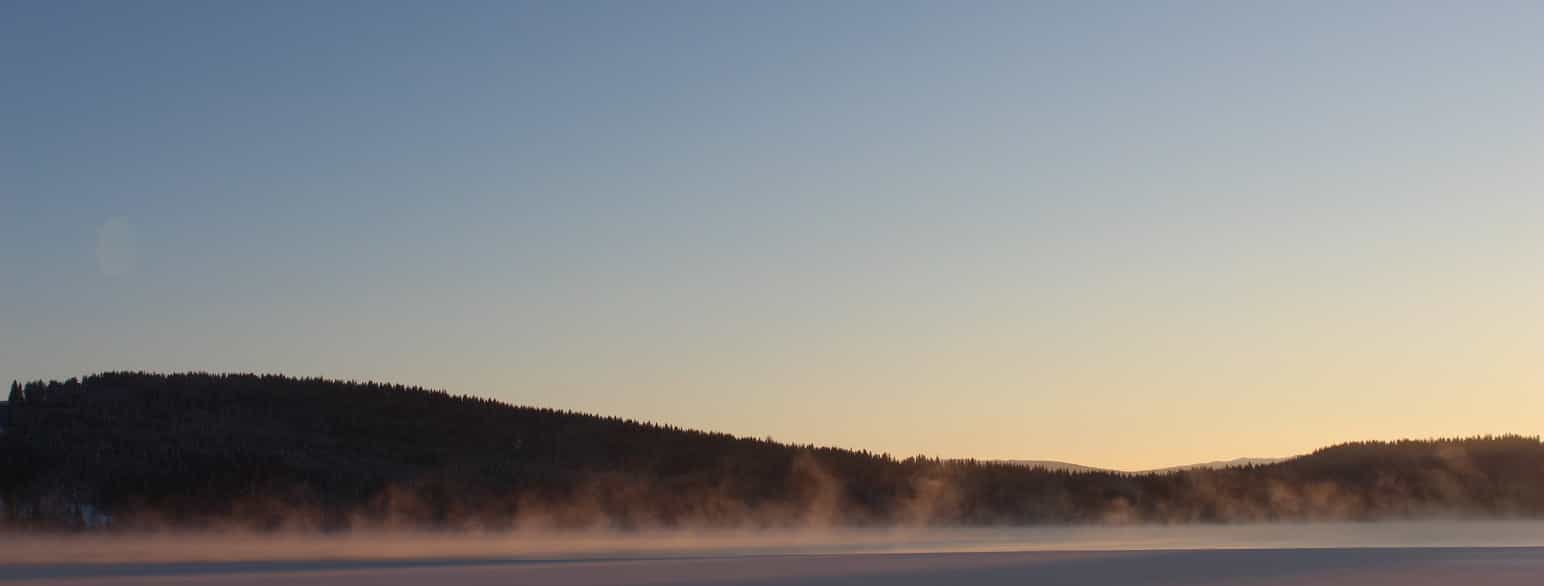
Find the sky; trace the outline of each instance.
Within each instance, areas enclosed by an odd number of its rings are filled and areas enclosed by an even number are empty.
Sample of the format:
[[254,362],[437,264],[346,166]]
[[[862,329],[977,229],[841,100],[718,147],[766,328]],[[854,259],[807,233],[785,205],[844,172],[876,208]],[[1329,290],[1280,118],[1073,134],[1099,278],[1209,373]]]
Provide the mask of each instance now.
[[57,379],[110,370],[258,372],[407,383],[503,400],[903,456],[1056,459],[1129,470],[1243,456],[1286,456],[1342,441],[1542,431],[1544,391],[1544,4],[1533,2],[387,2],[0,1],[0,378]]

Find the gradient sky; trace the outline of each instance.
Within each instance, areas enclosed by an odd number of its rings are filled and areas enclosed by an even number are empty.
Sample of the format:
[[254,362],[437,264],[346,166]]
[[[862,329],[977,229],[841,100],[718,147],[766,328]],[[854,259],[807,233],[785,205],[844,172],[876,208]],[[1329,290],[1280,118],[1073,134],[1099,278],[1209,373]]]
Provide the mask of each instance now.
[[0,11],[0,377],[61,378],[105,370],[250,371],[380,380],[789,441],[951,457],[1064,459],[1092,465],[1142,468],[1229,457],[1286,455],[1345,440],[1542,431],[1544,400],[1544,2],[1288,2],[699,2],[6,2]]

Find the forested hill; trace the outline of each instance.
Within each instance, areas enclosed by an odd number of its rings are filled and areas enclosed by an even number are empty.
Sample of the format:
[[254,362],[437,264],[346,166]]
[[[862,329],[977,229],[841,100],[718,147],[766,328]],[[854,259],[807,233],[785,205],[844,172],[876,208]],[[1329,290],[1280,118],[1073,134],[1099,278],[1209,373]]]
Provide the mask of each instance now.
[[1005,524],[1092,522],[1191,522],[1408,518],[1425,516],[1544,517],[1544,446],[1537,437],[1510,436],[1449,440],[1343,444],[1270,465],[1149,475],[1043,470],[1011,464],[893,457],[857,451],[789,445],[625,420],[527,407],[403,386],[249,375],[111,373],[64,381],[13,386],[0,443],[0,495],[6,527],[230,527],[321,529],[352,527],[582,527]]

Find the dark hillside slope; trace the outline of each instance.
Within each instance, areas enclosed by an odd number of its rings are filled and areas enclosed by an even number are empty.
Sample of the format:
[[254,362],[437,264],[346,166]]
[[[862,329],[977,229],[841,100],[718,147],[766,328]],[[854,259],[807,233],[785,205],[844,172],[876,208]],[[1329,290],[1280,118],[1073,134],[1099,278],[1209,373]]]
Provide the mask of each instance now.
[[13,389],[8,424],[0,438],[0,486],[5,523],[14,526],[243,526],[259,528],[593,526],[770,526],[820,524],[1008,524],[1125,521],[1194,522],[1461,516],[1538,516],[1544,513],[1544,447],[1535,436],[1346,444],[1276,464],[1152,475],[1051,471],[1006,464],[891,457],[866,452],[792,445],[555,410],[512,406],[485,399],[392,385],[249,375],[111,373],[62,382],[32,383]]

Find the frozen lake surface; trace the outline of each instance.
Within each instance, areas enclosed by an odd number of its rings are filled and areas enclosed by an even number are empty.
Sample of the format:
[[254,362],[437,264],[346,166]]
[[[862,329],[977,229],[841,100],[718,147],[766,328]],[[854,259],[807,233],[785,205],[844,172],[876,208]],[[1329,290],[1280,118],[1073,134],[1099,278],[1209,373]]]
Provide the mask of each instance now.
[[365,535],[318,537],[151,536],[107,538],[12,537],[0,542],[0,583],[56,586],[177,584],[190,586],[295,585],[617,585],[672,584],[809,585],[880,584],[1191,585],[1544,585],[1544,523],[1431,523],[1015,529],[924,531],[829,531],[538,536],[528,535]]
[[174,564],[10,568],[0,580],[51,586],[103,585],[128,586],[169,584],[223,586],[282,584],[301,585],[576,585],[709,584],[767,585],[943,584],[964,585],[1222,585],[1226,584],[1403,586],[1471,584],[1501,586],[1538,585],[1544,578],[1544,550],[1537,548],[1320,549],[946,553],[926,554],[845,554],[602,560],[496,561],[489,560]]

